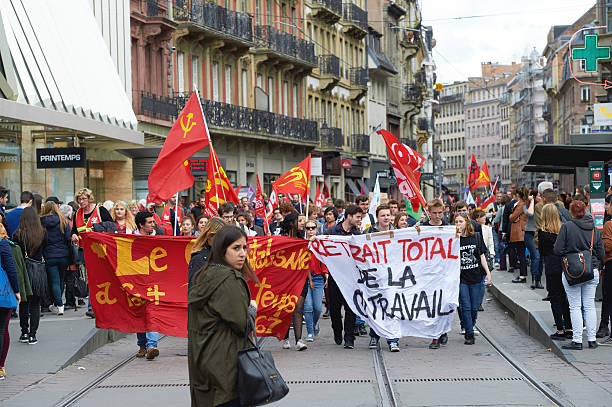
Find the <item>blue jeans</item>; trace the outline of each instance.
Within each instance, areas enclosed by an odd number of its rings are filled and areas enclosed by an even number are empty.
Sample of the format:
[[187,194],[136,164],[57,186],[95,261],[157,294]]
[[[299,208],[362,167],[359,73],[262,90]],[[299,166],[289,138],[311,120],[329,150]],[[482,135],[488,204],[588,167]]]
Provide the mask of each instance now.
[[586,331],[587,341],[596,341],[597,318],[594,299],[597,286],[599,282],[599,275],[598,271],[594,271],[594,278],[586,282],[570,286],[567,282],[565,274],[562,275],[562,280],[569,304],[571,321],[573,329],[573,336],[572,340],[577,343],[582,343],[582,332],[583,320],[586,326]]
[[55,306],[63,306],[62,295],[68,265],[70,264],[70,259],[67,257],[62,257],[58,258],[46,258],[46,266],[47,272],[51,281],[52,291]]
[[358,315],[356,315],[355,326],[357,326],[365,324],[365,321],[361,319]]
[[461,308],[461,314],[460,314],[466,334],[473,334],[473,328],[476,322],[478,310],[478,308],[482,300],[484,293],[484,286],[482,282],[479,282],[474,284],[460,283],[459,298],[459,304]]
[[540,263],[540,256],[539,252],[536,247],[535,242],[534,232],[525,232],[524,237],[525,245],[529,253],[531,265],[530,267],[531,271],[532,278],[540,278],[542,273],[542,266]]
[[305,320],[308,335],[314,335],[314,328],[318,323],[322,310],[322,301],[324,290],[324,285],[325,279],[322,275],[312,274],[312,280],[315,288],[312,290],[309,285],[303,308],[303,313]]
[[145,333],[137,333],[137,345],[142,348],[146,348],[147,350],[153,347],[158,347],[159,333],[157,332],[147,332]]

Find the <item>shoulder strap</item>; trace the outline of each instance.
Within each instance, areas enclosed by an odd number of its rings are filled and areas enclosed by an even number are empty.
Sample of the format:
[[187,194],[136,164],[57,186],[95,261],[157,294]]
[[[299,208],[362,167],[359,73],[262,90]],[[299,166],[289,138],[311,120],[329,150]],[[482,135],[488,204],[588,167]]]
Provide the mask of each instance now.
[[593,243],[594,239],[594,232],[595,226],[592,230],[592,237],[590,245],[590,250],[592,256]]

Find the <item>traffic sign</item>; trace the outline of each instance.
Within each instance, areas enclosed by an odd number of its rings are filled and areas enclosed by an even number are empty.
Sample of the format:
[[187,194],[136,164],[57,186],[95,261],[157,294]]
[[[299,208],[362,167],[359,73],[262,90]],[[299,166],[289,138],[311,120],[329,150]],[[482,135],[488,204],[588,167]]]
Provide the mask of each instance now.
[[604,165],[603,161],[589,161],[590,186],[590,194],[594,195],[597,194],[603,194],[605,185],[604,170]]

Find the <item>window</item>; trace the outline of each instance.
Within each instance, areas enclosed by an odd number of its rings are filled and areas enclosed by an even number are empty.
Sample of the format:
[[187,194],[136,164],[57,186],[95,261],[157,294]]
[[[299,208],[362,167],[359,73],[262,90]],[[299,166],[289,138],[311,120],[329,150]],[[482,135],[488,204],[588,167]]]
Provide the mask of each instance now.
[[213,62],[212,67],[212,80],[213,100],[215,101],[219,101],[219,67],[217,62]]
[[580,65],[580,69],[581,71],[585,71],[586,69],[586,60],[584,59],[580,59],[582,60],[579,60]]
[[242,90],[242,104],[243,108],[248,106],[248,90],[247,92],[248,86],[248,74],[247,70],[242,69],[242,82],[241,86]]
[[589,134],[591,131],[591,127],[586,123],[585,119],[580,119],[580,134]]
[[274,99],[274,81],[272,77],[268,77],[268,85],[269,105],[269,111],[271,112],[273,111]]
[[581,86],[580,90],[581,92],[581,102],[589,102],[590,100],[590,88],[587,84],[586,86]]
[[289,114],[288,109],[288,104],[289,92],[288,83],[287,81],[283,81],[283,94],[282,98],[283,102],[283,109],[282,114],[287,115]]
[[227,65],[225,65],[225,70],[224,77],[225,81],[224,96],[224,102],[230,104],[232,103],[231,94],[232,87],[231,86],[231,66]]
[[199,60],[197,56],[192,56],[192,78],[193,90],[199,90],[199,71],[198,73]]
[[264,173],[263,176],[263,183],[264,193],[270,194],[272,188],[272,184],[278,179],[279,175],[280,174],[276,174]]
[[294,117],[298,117],[298,86],[299,85],[295,84],[293,86],[293,96],[292,94],[293,101],[292,105],[293,107],[292,112]]
[[177,71],[178,87],[178,91],[181,95],[185,92],[184,81],[184,53],[179,51],[177,54]]

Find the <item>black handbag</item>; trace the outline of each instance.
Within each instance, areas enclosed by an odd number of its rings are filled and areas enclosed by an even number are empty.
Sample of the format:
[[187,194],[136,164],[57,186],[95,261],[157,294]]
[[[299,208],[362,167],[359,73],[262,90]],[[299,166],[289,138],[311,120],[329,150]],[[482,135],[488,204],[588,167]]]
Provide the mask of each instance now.
[[38,260],[30,258],[27,251],[27,240],[24,238],[25,265],[32,291],[32,294],[39,297],[44,302],[49,302],[50,296],[49,282],[44,259],[42,260]]
[[88,296],[89,294],[87,277],[86,270],[84,265],[78,265],[78,275],[75,276],[73,283],[73,294],[75,297],[84,298]]
[[572,286],[592,280],[594,277],[592,258],[592,251],[594,235],[594,228],[592,231],[592,237],[590,247],[588,250],[583,250],[578,252],[565,254],[562,259],[563,267],[568,285]]
[[[256,406],[263,405],[277,401],[281,399],[289,392],[289,388],[275,366],[274,361],[270,352],[262,350],[257,340],[254,323],[251,317],[249,317],[245,339],[245,348],[238,351],[238,390],[241,406]],[[252,339],[250,335],[252,332]]]

